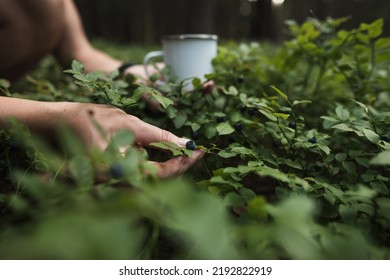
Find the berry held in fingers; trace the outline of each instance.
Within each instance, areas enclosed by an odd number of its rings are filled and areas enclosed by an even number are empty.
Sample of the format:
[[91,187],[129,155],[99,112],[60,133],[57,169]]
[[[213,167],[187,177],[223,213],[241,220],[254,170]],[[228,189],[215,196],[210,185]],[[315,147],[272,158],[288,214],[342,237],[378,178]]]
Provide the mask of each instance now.
[[186,148],[190,150],[195,150],[196,148],[196,143],[192,140],[188,141],[186,144]]

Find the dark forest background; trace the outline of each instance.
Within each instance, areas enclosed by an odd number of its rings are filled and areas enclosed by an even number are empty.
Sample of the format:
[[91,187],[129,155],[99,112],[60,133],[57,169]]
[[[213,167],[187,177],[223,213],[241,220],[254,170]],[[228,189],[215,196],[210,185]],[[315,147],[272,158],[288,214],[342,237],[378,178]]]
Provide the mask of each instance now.
[[386,0],[254,0],[75,0],[81,14],[86,31],[90,37],[107,39],[122,43],[132,43],[149,44],[158,43],[162,35],[185,33],[213,33],[224,39],[239,40],[267,40],[278,41],[283,39],[285,35],[284,21],[290,18],[302,23],[307,17],[316,17],[322,19],[329,17],[336,18],[350,16],[351,20],[344,27],[356,27],[363,22],[371,22],[379,18],[385,18],[385,36],[390,34],[390,25],[388,17],[390,10],[390,1]]

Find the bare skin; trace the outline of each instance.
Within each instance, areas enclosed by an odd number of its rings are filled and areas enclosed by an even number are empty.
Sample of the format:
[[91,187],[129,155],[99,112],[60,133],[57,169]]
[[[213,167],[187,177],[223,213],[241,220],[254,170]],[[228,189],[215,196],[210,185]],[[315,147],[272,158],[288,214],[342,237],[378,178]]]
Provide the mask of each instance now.
[[[73,59],[81,61],[87,71],[97,71],[110,72],[115,70],[123,63],[94,48],[88,40],[83,30],[82,23],[72,0],[0,0],[0,77],[14,81],[29,70],[46,55],[53,54],[62,64],[66,65]],[[107,139],[103,139],[91,121],[90,113],[93,112],[94,118],[109,136],[120,130],[129,129],[135,134],[136,140],[141,146],[149,146],[152,142],[168,141],[184,146],[187,140],[179,137],[169,132],[146,123],[134,116],[128,114],[114,107],[93,104],[62,102],[41,102],[5,97],[0,97],[0,126],[6,127],[9,116],[17,118],[32,130],[50,137],[59,121],[64,122],[71,126],[86,144],[104,149],[108,146]],[[173,158],[165,162],[155,163],[160,177],[164,178],[182,174],[205,154],[197,149],[191,158],[183,156]],[[136,75],[141,79],[145,77],[143,65],[137,65],[129,68],[127,72]]]

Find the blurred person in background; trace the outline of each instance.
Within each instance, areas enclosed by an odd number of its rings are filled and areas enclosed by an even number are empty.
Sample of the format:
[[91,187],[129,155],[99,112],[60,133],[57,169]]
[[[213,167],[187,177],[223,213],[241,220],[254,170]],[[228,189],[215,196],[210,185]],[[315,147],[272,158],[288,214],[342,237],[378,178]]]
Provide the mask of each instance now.
[[[21,77],[39,62],[45,55],[52,54],[65,67],[69,67],[71,60],[77,60],[83,63],[86,71],[99,71],[107,73],[117,70],[125,74],[134,74],[140,82],[147,79],[143,65],[132,65],[116,59],[93,47],[85,34],[79,14],[72,0],[0,0],[0,78],[14,81]],[[110,106],[87,103],[65,102],[44,102],[8,97],[0,97],[0,127],[8,127],[8,118],[12,117],[18,119],[32,131],[48,137],[52,137],[59,122],[65,123],[71,127],[88,146],[94,146],[104,150],[107,146],[109,139],[104,139],[93,123],[91,117],[104,129],[107,135],[111,136],[119,130],[130,129],[135,135],[137,144],[141,146],[149,146],[152,142],[169,141],[184,147],[188,140],[146,123],[134,116],[127,114],[121,110]],[[160,178],[175,176],[183,173],[205,154],[200,150],[196,150],[191,158],[184,156],[175,157],[165,162],[154,162],[157,168],[157,173]]]

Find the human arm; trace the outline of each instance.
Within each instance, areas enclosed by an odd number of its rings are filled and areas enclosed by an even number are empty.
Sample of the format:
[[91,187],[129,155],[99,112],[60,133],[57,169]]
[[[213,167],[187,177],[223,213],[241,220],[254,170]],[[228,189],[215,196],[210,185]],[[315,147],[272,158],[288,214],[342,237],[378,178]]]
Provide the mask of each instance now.
[[[134,134],[138,145],[146,147],[155,142],[169,141],[175,143],[180,146],[185,146],[187,139],[180,138],[173,134],[144,122],[136,117],[127,114],[121,110],[110,106],[86,103],[66,102],[44,102],[21,99],[6,97],[0,97],[0,127],[6,127],[8,118],[13,117],[20,121],[33,131],[43,134],[47,137],[53,137],[58,123],[63,122],[71,127],[87,146],[91,147],[96,147],[102,150],[106,148],[112,135],[116,132],[125,129],[131,130]],[[182,156],[174,157],[167,161],[163,162],[152,162],[157,168],[157,174],[160,178],[164,178],[178,175],[183,173],[205,154],[201,150],[196,150],[192,157]],[[108,134],[108,139],[103,137],[94,123],[95,122]]]
[[[64,65],[69,65],[72,59],[78,60],[83,63],[86,71],[88,72],[93,71],[99,71],[109,73],[119,68],[124,62],[111,56],[104,52],[99,50],[92,46],[85,33],[80,16],[72,0],[64,0],[64,24],[61,38],[55,49],[54,53],[58,60]],[[143,65],[138,64],[126,69],[126,74],[132,74],[136,76],[141,80],[147,79]]]

